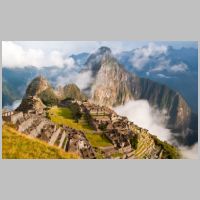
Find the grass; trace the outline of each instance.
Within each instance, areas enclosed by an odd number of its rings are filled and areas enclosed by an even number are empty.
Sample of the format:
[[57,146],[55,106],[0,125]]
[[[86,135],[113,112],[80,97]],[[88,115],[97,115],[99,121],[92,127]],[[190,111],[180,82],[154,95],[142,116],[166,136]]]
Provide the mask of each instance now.
[[2,139],[2,158],[5,159],[74,159],[79,158],[77,154],[72,153],[68,153],[56,147],[48,145],[48,144],[38,139],[34,139],[21,133],[17,131],[11,126],[7,124],[3,124]]
[[84,115],[82,117],[77,124],[72,117],[72,111],[68,108],[66,108],[54,106],[48,111],[49,113],[49,118],[55,123],[62,125],[66,125],[77,130],[83,131],[85,134],[90,143],[93,147],[103,147],[112,145],[110,142],[104,135],[95,133],[95,131],[88,123]]
[[60,108],[62,107],[53,106],[49,111],[49,118],[50,118],[52,122],[62,125],[65,125],[75,129],[80,130],[86,132],[94,132],[94,130],[90,127],[86,121],[85,122],[84,116],[80,119],[78,123],[73,119],[73,117],[72,113],[70,109],[65,107],[66,108]]
[[115,154],[114,152],[111,156],[111,157],[116,158],[120,157],[121,159],[123,155],[124,154],[117,152]]
[[93,147],[105,147],[113,145],[110,143],[110,142],[104,135],[100,134],[90,133],[86,133],[86,136],[90,143]]

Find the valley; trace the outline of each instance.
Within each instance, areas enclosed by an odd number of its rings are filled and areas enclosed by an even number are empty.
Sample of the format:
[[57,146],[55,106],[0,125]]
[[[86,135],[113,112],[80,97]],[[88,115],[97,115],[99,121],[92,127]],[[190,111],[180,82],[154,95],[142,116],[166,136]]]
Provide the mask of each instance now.
[[[67,84],[56,86],[51,83],[59,78],[65,76],[67,67],[60,68],[59,73],[53,65],[48,69],[50,74],[52,74],[51,81],[47,80],[48,74],[47,68],[38,70],[33,67],[26,67],[25,69],[30,76],[22,77],[22,82],[20,88],[14,92],[19,96],[22,91],[26,88],[20,105],[14,110],[10,110],[4,109],[2,114],[4,126],[4,130],[27,136],[31,140],[41,141],[47,145],[47,148],[54,147],[63,152],[71,154],[83,159],[174,159],[181,158],[182,156],[177,146],[182,145],[191,146],[198,141],[198,128],[197,124],[198,118],[197,114],[193,112],[187,102],[180,93],[164,85],[146,78],[140,77],[135,74],[128,71],[113,54],[110,48],[106,47],[101,47],[91,54],[87,54],[82,68],[77,72],[70,71],[69,75],[65,77],[66,81],[71,80]],[[124,106],[127,102],[141,100],[148,101],[150,106],[161,111],[165,111],[166,116],[166,128],[172,132],[173,145],[161,140],[155,136],[156,134],[135,124],[134,121],[129,121],[127,117],[118,115],[114,110],[117,106]],[[12,98],[13,91],[9,90],[11,83],[8,84],[4,79],[4,94],[3,101],[7,98],[11,101],[16,98]],[[87,82],[81,90],[75,83],[77,79],[70,79],[70,77],[78,74],[78,79],[85,79],[78,84]],[[29,77],[35,77],[28,81]],[[44,71],[46,76],[42,76]],[[21,80],[16,80],[18,84]]]
[[[24,101],[16,111],[8,111],[3,112],[3,117],[4,123],[3,130],[10,133],[10,129],[18,134],[20,133],[31,138],[30,140],[40,140],[46,143],[49,149],[52,146],[72,155],[76,155],[80,158],[87,159],[139,159],[149,158],[153,159],[174,158],[179,158],[181,155],[178,149],[164,142],[159,141],[160,145],[155,144],[158,139],[146,130],[139,127],[133,123],[128,121],[126,117],[119,116],[113,111],[107,107],[101,106],[85,101],[81,101],[69,99],[63,100],[57,106],[47,107],[41,103],[41,100],[37,96],[33,97],[29,97],[24,100],[29,106],[31,98],[35,101],[31,101],[32,109],[31,109],[26,106]],[[160,144],[164,144],[170,147],[167,149],[164,148]],[[23,156],[16,154],[17,158],[23,158]],[[16,148],[14,142],[10,148]],[[6,152],[6,148],[3,144],[3,151]]]

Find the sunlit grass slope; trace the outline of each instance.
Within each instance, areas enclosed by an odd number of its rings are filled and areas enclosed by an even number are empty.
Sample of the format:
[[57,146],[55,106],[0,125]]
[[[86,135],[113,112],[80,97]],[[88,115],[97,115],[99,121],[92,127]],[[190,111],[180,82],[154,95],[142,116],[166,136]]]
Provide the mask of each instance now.
[[75,159],[79,156],[73,153],[68,153],[56,147],[48,145],[48,144],[40,140],[31,138],[25,135],[20,133],[17,131],[11,126],[7,124],[5,124],[4,126],[3,124],[2,139],[2,158],[5,159]]
[[66,125],[77,130],[83,131],[86,135],[87,138],[93,147],[101,147],[110,146],[111,144],[109,140],[107,138],[100,134],[95,133],[95,132],[92,127],[88,124],[87,119],[86,121],[84,114],[82,117],[79,121],[80,122],[76,123],[72,116],[72,113],[70,109],[68,108],[59,107],[53,106],[49,111],[49,116],[52,122],[62,125]]

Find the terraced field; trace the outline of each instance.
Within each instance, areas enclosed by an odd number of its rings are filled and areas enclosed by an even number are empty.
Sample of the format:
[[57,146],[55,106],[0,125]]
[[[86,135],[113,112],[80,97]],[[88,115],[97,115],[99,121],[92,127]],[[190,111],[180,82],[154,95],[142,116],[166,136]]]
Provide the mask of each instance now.
[[102,135],[98,133],[95,133],[95,130],[90,126],[89,125],[84,115],[81,118],[78,123],[73,119],[71,110],[69,108],[65,107],[66,108],[54,106],[48,111],[50,119],[55,123],[62,125],[65,125],[70,127],[84,132],[91,145],[94,147],[103,147],[112,145],[108,139]]
[[151,153],[152,149],[154,146],[154,140],[150,138],[147,134],[143,133],[142,132],[139,138],[137,148],[134,152],[135,157],[139,159],[145,158],[144,157],[149,155]]
[[2,158],[5,159],[74,159],[79,158],[78,154],[65,152],[65,151],[54,146],[51,146],[44,142],[38,139],[33,138],[20,133],[21,132],[16,131],[16,129],[9,124],[4,124],[2,128]]

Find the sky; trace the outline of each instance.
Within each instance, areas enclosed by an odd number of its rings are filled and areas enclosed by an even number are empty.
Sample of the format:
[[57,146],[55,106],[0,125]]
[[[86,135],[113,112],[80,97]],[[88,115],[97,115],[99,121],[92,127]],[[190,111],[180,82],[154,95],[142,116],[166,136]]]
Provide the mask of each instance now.
[[40,49],[47,52],[55,50],[57,50],[67,54],[73,54],[85,52],[89,52],[94,51],[101,46],[107,46],[111,48],[114,53],[117,53],[121,51],[131,50],[137,48],[139,48],[153,42],[153,43],[166,45],[169,46],[173,46],[174,48],[189,47],[193,47],[197,48],[197,42],[193,41],[16,41],[16,44],[18,44],[27,49],[31,48],[36,49]]
[[104,46],[110,47],[113,53],[114,54],[119,53],[122,51],[127,51],[132,50],[137,48],[141,48],[145,46],[149,46],[149,44],[155,44],[153,45],[157,49],[164,46],[172,46],[175,48],[189,47],[193,47],[198,48],[198,43],[194,41],[2,41],[2,65],[9,67],[22,67],[31,65],[36,67],[49,66],[55,65],[56,66],[61,67],[66,64],[72,67],[74,63],[70,55],[74,54],[78,54],[84,52],[91,53],[97,50],[99,47]]

